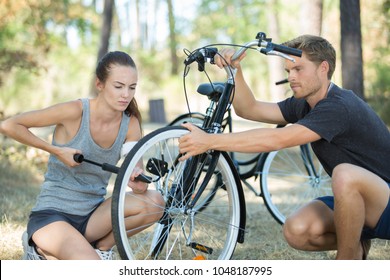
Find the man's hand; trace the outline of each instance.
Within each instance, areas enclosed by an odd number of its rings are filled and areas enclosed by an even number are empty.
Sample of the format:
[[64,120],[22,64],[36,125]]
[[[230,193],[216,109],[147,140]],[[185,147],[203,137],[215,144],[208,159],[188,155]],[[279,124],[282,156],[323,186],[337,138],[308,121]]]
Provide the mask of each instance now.
[[179,147],[180,153],[184,155],[178,160],[183,161],[191,157],[196,155],[201,154],[209,150],[211,146],[210,137],[211,135],[205,132],[196,126],[190,123],[185,123],[181,125],[186,128],[191,132],[184,135],[179,139]]
[[236,51],[235,49],[229,48],[224,48],[226,49],[221,49],[218,54],[214,57],[215,64],[220,68],[222,68],[229,65],[233,67],[234,68],[239,68],[240,66],[240,61],[246,56],[246,52],[245,52],[239,57],[236,60],[232,61],[231,59],[234,54]]

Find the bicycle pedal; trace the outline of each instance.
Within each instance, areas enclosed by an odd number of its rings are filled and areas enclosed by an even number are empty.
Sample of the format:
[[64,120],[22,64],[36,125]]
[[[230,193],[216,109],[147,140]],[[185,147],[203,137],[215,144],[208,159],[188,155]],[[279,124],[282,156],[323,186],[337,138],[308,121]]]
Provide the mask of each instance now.
[[206,258],[205,257],[201,255],[199,255],[195,256],[192,260],[206,260]]
[[205,253],[211,255],[213,253],[213,249],[204,245],[194,242],[191,242],[189,245],[190,247],[203,253]]

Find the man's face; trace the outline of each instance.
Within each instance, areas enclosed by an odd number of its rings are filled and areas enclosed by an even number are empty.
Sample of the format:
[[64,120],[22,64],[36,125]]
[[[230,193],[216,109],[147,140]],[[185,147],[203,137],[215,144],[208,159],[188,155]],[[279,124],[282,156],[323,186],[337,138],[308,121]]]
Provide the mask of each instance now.
[[304,52],[301,57],[295,57],[295,63],[287,60],[286,59],[285,68],[288,74],[288,79],[290,83],[290,86],[296,98],[307,98],[313,95],[320,90],[322,83],[320,78],[319,65],[316,64],[307,59],[307,58]]

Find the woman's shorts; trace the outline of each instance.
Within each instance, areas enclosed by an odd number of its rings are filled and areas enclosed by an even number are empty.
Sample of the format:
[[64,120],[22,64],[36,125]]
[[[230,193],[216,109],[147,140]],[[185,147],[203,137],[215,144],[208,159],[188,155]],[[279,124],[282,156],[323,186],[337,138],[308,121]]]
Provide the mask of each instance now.
[[35,245],[32,239],[32,235],[38,230],[54,222],[61,221],[67,222],[71,225],[83,235],[86,230],[87,224],[93,212],[93,211],[86,216],[81,216],[68,214],[53,210],[43,210],[39,211],[31,212],[28,223],[27,227],[28,241],[29,245],[31,246]]
[[[377,238],[390,240],[390,198],[388,202],[388,203],[379,220],[375,228],[372,229],[364,226],[361,237],[362,240],[367,239],[372,239]],[[334,197],[332,196],[323,196],[325,197],[320,197],[316,199],[319,200],[325,203],[330,209],[334,210]],[[390,183],[388,183],[389,187],[390,189]]]

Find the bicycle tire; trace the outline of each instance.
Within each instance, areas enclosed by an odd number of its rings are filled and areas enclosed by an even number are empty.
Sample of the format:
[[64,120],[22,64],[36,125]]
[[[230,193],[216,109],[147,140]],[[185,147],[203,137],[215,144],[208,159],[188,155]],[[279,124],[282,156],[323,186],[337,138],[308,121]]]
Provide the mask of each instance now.
[[187,113],[180,115],[168,124],[168,126],[177,126],[183,123],[191,123],[196,125],[202,127],[203,122],[205,118],[205,115],[201,113],[195,112],[193,113]]
[[332,195],[331,186],[331,179],[322,166],[308,144],[305,148],[309,148],[310,154],[312,158],[312,162],[317,174],[309,174],[307,167],[308,160],[303,155],[300,147],[293,147],[271,152],[265,155],[263,160],[260,183],[261,192],[265,204],[268,210],[278,223],[284,224],[286,217],[308,202],[317,197],[328,195]]
[[[143,137],[127,155],[121,167],[115,182],[112,198],[112,219],[114,236],[119,254],[122,259],[134,259],[139,260],[152,259],[176,260],[197,258],[210,259],[231,259],[237,242],[242,242],[245,223],[245,204],[241,183],[229,158],[226,153],[221,153],[216,170],[221,177],[224,185],[216,188],[214,183],[210,182],[203,193],[198,204],[190,211],[185,211],[184,201],[174,201],[172,193],[183,188],[180,184],[183,177],[183,169],[187,161],[178,162],[178,138],[189,132],[185,128],[172,126],[161,128]],[[166,202],[163,218],[129,238],[130,230],[126,229],[124,215],[126,207],[132,207],[124,204],[126,195],[132,195],[129,191],[127,184],[133,169],[141,161],[145,167],[144,174],[153,177],[155,181],[149,185],[149,189],[153,188],[160,192]],[[162,160],[164,154],[164,164],[168,168],[163,172],[156,172],[156,168],[149,168],[147,163],[153,157],[153,161]],[[156,245],[165,237],[162,250],[155,251]],[[214,191],[212,199],[202,196],[207,196]],[[211,180],[217,180],[217,176],[213,176]],[[200,183],[194,187],[195,193]],[[166,203],[171,199],[175,203]],[[157,177],[156,173],[162,175]]]

